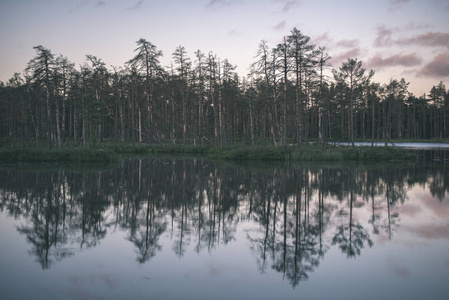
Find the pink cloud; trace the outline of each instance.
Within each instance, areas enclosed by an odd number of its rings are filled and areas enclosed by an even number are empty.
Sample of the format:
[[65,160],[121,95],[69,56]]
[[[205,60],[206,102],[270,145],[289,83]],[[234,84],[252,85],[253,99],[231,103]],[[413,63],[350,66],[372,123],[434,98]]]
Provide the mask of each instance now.
[[400,210],[400,214],[403,215],[411,217],[413,217],[413,218],[422,211],[422,207],[418,205],[411,205],[407,203],[402,206]]
[[399,46],[418,45],[428,47],[449,47],[449,32],[431,32],[431,31],[408,38],[403,38],[393,39],[393,35],[394,31],[398,32],[412,28],[412,29],[416,29],[420,27],[423,28],[427,25],[416,25],[413,23],[411,23],[408,29],[388,28],[383,25],[377,27],[377,36],[374,42],[374,46],[382,46],[401,45]]
[[336,45],[341,47],[350,48],[354,48],[358,46],[359,44],[359,40],[355,39],[351,40],[342,40],[338,42],[337,43]]
[[387,57],[383,58],[380,54],[375,55],[371,60],[366,63],[371,68],[381,68],[393,66],[400,66],[409,67],[418,65],[422,62],[421,58],[416,55],[416,53],[412,53],[403,55],[401,54],[397,54]]
[[292,1],[286,1],[285,5],[282,11],[285,12],[287,12],[292,8],[297,5],[298,5],[298,1],[294,1],[294,0]]
[[300,4],[300,1],[296,0],[276,0],[276,2],[280,2],[284,3],[284,6],[282,10],[283,13],[287,13],[289,11],[294,7]]
[[392,44],[392,30],[382,25],[377,27],[377,36],[374,42],[374,45],[377,46],[383,46]]
[[326,32],[318,36],[314,37],[311,38],[312,44],[321,45],[323,44],[328,45],[332,43],[332,39],[329,36],[329,32]]
[[448,47],[449,49],[449,33],[439,32],[426,32],[428,33],[421,34],[415,37],[406,39],[401,39],[396,42],[397,44],[402,45],[406,45],[415,44],[424,46],[429,47],[441,46]]
[[275,30],[281,30],[285,28],[286,22],[285,20],[279,23],[272,28]]
[[423,224],[417,227],[415,226],[403,226],[404,230],[415,234],[415,235],[425,239],[432,240],[449,240],[449,231],[448,229],[449,223],[445,223],[447,224],[438,225],[434,224]]
[[206,6],[206,7],[221,6],[226,6],[238,3],[241,3],[241,1],[237,0],[211,0]]
[[391,11],[395,11],[397,9],[401,8],[403,4],[405,4],[411,1],[409,0],[392,0],[390,1],[391,5],[389,9]]
[[449,77],[449,53],[440,53],[429,63],[423,67],[420,73],[420,75],[431,77],[441,78],[442,77]]
[[449,196],[447,193],[444,198],[440,200],[437,197],[430,194],[424,194],[426,195],[420,197],[422,202],[424,203],[426,207],[430,208],[436,216],[442,219],[446,219],[449,214]]
[[335,56],[331,59],[333,65],[338,65],[345,61],[349,58],[357,58],[361,53],[361,49],[357,47],[347,51],[339,54]]

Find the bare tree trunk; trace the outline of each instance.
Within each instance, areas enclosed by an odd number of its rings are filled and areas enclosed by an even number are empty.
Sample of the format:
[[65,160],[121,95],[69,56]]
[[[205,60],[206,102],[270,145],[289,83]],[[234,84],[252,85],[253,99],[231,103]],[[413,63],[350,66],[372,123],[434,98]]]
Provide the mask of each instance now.
[[52,131],[52,120],[51,116],[50,97],[48,87],[48,86],[44,89],[46,89],[46,99],[47,115],[48,121],[47,119],[48,125],[48,133],[49,148],[51,149],[53,148]]
[[37,123],[37,114],[36,116],[36,120],[35,117],[33,115],[30,104],[28,104],[28,107],[29,109],[32,122],[35,132],[36,141],[38,148],[39,146],[39,129]]
[[284,76],[284,94],[283,113],[283,146],[286,147],[287,145],[287,102],[287,68],[286,68]]
[[135,111],[134,98],[134,90],[132,91],[131,100],[131,129],[132,145],[134,148],[135,144],[135,127],[134,129],[135,123],[135,114],[134,109]]
[[58,97],[55,97],[56,116],[56,128],[57,138],[58,148],[61,149],[62,149],[61,137],[61,133],[60,116],[60,112],[59,108]]
[[350,127],[350,136],[351,146],[354,147],[354,113],[353,115],[354,108],[354,104],[352,88],[352,84],[351,82],[350,100],[350,117],[349,121]]
[[[200,141],[200,145],[203,145],[204,143],[202,136],[203,138],[203,129],[202,118],[204,117],[203,114],[203,97],[202,90],[201,90],[198,102],[198,137]],[[201,84],[201,89],[202,89],[202,82]]]
[[372,100],[372,118],[371,123],[372,121],[371,128],[372,132],[371,133],[371,146],[374,146],[375,132],[375,98],[373,95]]
[[75,145],[77,141],[77,132],[78,118],[75,116],[77,116],[76,101],[74,101],[73,107],[73,111],[71,115],[73,116],[73,121],[72,125],[74,127],[70,129],[73,130],[73,138]]
[[87,115],[85,105],[84,93],[82,96],[82,134],[83,146],[84,148],[86,143],[87,137]]
[[143,143],[142,142],[142,132],[141,111],[140,107],[139,105],[138,112],[138,123],[139,139],[139,144]]
[[174,95],[174,91],[172,88],[172,102],[171,100],[172,106],[172,141],[173,145],[175,145],[176,139],[175,115],[175,110]]
[[253,146],[253,148],[255,144],[254,141],[254,122],[252,101],[250,97],[249,101],[250,119],[250,123],[251,141],[251,146]]
[[267,105],[268,115],[270,127],[270,133],[272,137],[274,147],[277,147],[277,145],[275,133],[273,123],[274,122],[273,119],[269,105],[269,102]]
[[[152,143],[153,129],[153,115],[151,102],[150,95],[148,97],[147,107],[148,113],[148,140],[150,144]],[[141,132],[141,127],[140,130]],[[140,111],[139,112],[140,114]],[[140,119],[140,116],[139,117]]]
[[64,144],[66,137],[66,115],[67,111],[66,104],[67,101],[66,96],[66,87],[64,86],[63,96],[62,101],[62,110],[61,127],[62,137],[62,141]]
[[323,133],[322,118],[322,114],[321,107],[318,107],[318,127],[319,143],[322,144],[323,144]]
[[[182,97],[182,123],[183,121],[182,128],[182,134],[183,144],[185,145],[187,141],[187,102],[183,94]],[[184,92],[181,93],[184,94]]]
[[122,101],[119,101],[118,105],[119,109],[120,119],[120,124],[121,130],[120,135],[122,143],[126,142],[125,141],[125,127],[124,116],[123,105],[124,104],[120,103]]
[[296,137],[297,147],[300,147],[302,142],[302,128],[301,107],[301,103],[299,87],[298,85],[296,88]]
[[219,87],[218,106],[218,110],[219,116],[218,114],[219,124],[219,132],[218,136],[219,142],[219,146],[222,147],[223,145],[223,111],[222,113],[223,107],[223,103],[221,86]]

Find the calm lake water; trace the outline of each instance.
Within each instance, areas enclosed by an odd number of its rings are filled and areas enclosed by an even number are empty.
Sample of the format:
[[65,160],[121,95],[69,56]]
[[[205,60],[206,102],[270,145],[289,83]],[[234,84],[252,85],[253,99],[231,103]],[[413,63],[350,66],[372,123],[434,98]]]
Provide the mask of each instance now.
[[112,167],[83,169],[32,166],[0,169],[0,299],[409,299],[449,299],[449,150],[423,151],[417,163],[257,165],[241,165],[194,159],[164,158],[127,159]]

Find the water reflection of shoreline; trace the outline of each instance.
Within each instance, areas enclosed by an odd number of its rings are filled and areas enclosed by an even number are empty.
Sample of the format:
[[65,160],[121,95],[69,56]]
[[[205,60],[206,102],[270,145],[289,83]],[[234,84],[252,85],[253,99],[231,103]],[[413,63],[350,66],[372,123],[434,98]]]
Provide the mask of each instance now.
[[[359,167],[355,166],[318,168],[283,168],[263,170],[234,168],[200,160],[146,159],[123,161],[117,169],[103,171],[77,172],[64,170],[46,171],[1,170],[1,208],[13,216],[21,216],[28,220],[17,228],[26,238],[31,246],[30,252],[44,269],[51,267],[52,263],[70,256],[76,252],[99,244],[110,228],[119,227],[127,231],[127,240],[134,244],[138,263],[145,263],[162,250],[160,239],[166,233],[171,237],[171,249],[180,258],[193,247],[196,252],[212,252],[219,245],[224,245],[235,241],[239,224],[245,220],[253,225],[245,233],[260,272],[272,269],[281,273],[294,287],[316,269],[330,247],[337,246],[346,257],[355,257],[362,254],[364,248],[375,243],[374,235],[391,239],[401,222],[399,208],[408,203],[407,192],[414,187],[427,186],[430,194],[444,200],[448,191],[443,171],[435,166],[419,171],[414,167]],[[425,227],[421,227],[417,232],[426,236]],[[441,238],[448,237],[443,227]]]

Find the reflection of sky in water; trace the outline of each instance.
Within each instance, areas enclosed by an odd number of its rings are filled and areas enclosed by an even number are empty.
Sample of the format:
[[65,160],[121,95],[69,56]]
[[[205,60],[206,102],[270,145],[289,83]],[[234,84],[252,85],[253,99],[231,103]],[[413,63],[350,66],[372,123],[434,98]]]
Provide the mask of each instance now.
[[[234,299],[321,299],[443,299],[448,292],[449,260],[449,194],[440,200],[430,194],[429,187],[416,185],[406,191],[404,204],[399,202],[390,205],[390,219],[386,199],[380,195],[374,197],[374,212],[377,217],[373,225],[372,199],[354,195],[353,210],[353,220],[368,232],[373,243],[373,247],[365,245],[360,255],[349,258],[335,245],[330,245],[338,226],[348,224],[350,200],[346,198],[340,202],[337,196],[324,199],[325,205],[334,206],[330,223],[324,232],[322,239],[326,252],[308,274],[308,279],[302,281],[293,289],[281,272],[273,270],[273,260],[268,255],[265,266],[252,240],[264,239],[265,227],[258,223],[255,216],[248,218],[249,206],[249,196],[242,197],[236,212],[237,219],[226,226],[236,226],[227,243],[223,243],[223,235],[212,245],[203,244],[198,248],[198,232],[191,228],[183,239],[184,254],[180,257],[175,249],[180,238],[178,222],[172,229],[169,211],[163,216],[168,223],[158,242],[160,248],[152,258],[141,265],[138,260],[139,253],[134,244],[129,241],[129,230],[114,225],[115,209],[109,206],[104,213],[108,225],[106,237],[100,240],[96,246],[83,250],[75,243],[66,246],[73,250],[74,256],[57,261],[54,257],[49,269],[43,270],[33,255],[28,254],[30,247],[24,235],[18,234],[16,228],[29,222],[23,218],[12,219],[4,210],[0,215],[0,235],[1,298],[10,299]],[[318,195],[316,190],[311,193],[310,212],[316,211]],[[282,209],[278,207],[278,217],[282,218]],[[282,231],[282,221],[275,230]],[[341,210],[346,212],[341,216],[337,216]],[[276,238],[282,241],[280,232]],[[374,230],[377,225],[378,235]]]

